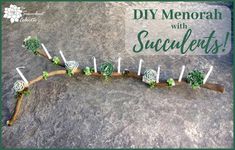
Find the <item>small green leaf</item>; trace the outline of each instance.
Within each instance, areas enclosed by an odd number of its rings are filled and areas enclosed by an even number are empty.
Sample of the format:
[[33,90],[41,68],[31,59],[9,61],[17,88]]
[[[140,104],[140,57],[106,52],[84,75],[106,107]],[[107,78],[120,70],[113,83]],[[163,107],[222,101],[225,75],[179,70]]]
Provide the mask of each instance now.
[[45,71],[43,71],[43,79],[46,80],[48,79],[49,73]]
[[15,98],[19,98],[18,97],[20,94],[20,92],[16,92],[14,96]]
[[60,60],[59,57],[55,56],[54,56],[52,60],[53,62],[53,64],[58,65],[60,64]]
[[169,78],[167,81],[169,87],[171,87],[175,86],[175,82],[173,78]]
[[105,75],[104,77],[107,82],[109,80],[109,76]]
[[150,83],[149,81],[149,86],[151,89],[155,87],[156,87],[156,82],[155,81],[151,81]]
[[71,77],[71,76],[75,75],[74,74],[71,69],[68,69],[67,71],[67,75]]
[[92,74],[93,73],[93,69],[89,67],[85,67],[85,69],[83,70],[86,76],[87,75],[88,76]]
[[26,96],[29,96],[30,95],[30,91],[28,90],[26,91],[25,91],[22,93]]

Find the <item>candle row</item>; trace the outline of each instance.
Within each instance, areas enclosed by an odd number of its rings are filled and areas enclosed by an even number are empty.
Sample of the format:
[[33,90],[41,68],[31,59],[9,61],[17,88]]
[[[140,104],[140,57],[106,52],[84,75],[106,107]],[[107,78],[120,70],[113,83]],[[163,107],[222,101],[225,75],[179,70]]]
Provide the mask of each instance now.
[[[204,84],[205,84],[211,73],[213,69],[213,66],[210,66],[210,68],[208,72],[204,78],[203,83]],[[181,71],[178,81],[179,82],[183,81],[182,80],[183,75],[185,70],[185,65],[183,65]],[[158,65],[156,79],[156,83],[159,83],[160,69],[160,65]],[[141,71],[141,69],[143,60],[141,59],[140,58],[138,70],[138,74],[140,77]]]
[[[25,83],[27,84],[29,83],[23,74],[20,70],[20,68],[25,68],[23,67],[19,67],[15,69],[17,70],[17,71]],[[203,84],[205,84],[211,73],[213,69],[213,66],[210,66],[210,68],[203,81]],[[140,76],[141,74],[142,63],[144,62],[142,58],[141,60],[140,58],[139,63],[137,75]],[[182,67],[178,81],[179,82],[183,81],[182,80],[183,75],[185,70],[185,65],[182,66]],[[42,42],[41,46],[42,44],[43,49],[45,52],[48,58],[48,59],[52,59],[52,58],[44,44]],[[156,82],[159,83],[160,71],[160,65],[158,65],[156,78]],[[121,73],[121,57],[119,57],[118,60],[118,67],[117,72],[120,73]],[[97,68],[96,59],[94,56],[93,58],[94,72],[97,73]],[[62,51],[59,51],[62,58],[65,64],[67,63],[67,61]]]

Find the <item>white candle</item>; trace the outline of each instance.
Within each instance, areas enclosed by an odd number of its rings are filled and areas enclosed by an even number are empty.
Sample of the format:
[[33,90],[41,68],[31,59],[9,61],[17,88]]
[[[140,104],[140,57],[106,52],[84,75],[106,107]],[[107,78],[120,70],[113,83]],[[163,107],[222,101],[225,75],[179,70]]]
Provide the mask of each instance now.
[[62,58],[65,64],[67,62],[64,56],[62,51],[59,51]]
[[118,60],[118,72],[120,75],[121,65],[121,57],[119,57]]
[[97,73],[97,70],[96,59],[97,58],[93,57],[94,68],[94,72]]
[[205,84],[211,73],[213,69],[213,66],[210,66],[210,68],[203,81],[203,84]]
[[181,82],[185,69],[185,65],[183,65],[181,71],[178,81],[179,82]]
[[41,44],[43,48],[43,49],[48,57],[49,59],[53,59],[52,58],[47,49],[43,43],[41,43]]
[[160,71],[160,65],[158,65],[157,74],[156,79],[156,83],[159,83]]
[[143,60],[144,59],[140,59],[139,63],[138,72],[138,76],[140,76],[141,72],[141,68]]
[[25,83],[28,84],[29,82],[28,81],[20,70],[20,68],[26,68],[24,66],[22,67],[17,67],[16,69],[19,74]]

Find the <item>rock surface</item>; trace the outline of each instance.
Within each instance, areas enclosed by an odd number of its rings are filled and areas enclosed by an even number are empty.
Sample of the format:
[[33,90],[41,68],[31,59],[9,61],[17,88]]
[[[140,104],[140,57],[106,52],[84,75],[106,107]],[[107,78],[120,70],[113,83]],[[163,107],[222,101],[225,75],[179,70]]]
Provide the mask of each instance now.
[[[226,90],[223,94],[201,89],[193,90],[187,86],[168,89],[150,89],[138,81],[131,79],[114,79],[110,81],[106,81],[88,77],[84,78],[54,77],[34,85],[30,88],[31,94],[24,99],[20,117],[12,127],[6,126],[6,120],[10,118],[15,105],[14,93],[12,88],[15,81],[20,78],[15,69],[20,66],[26,66],[23,72],[28,80],[32,79],[42,74],[42,71],[51,71],[59,68],[50,63],[43,58],[35,56],[21,47],[23,39],[28,36],[38,36],[48,49],[52,55],[59,55],[59,50],[63,51],[67,59],[79,61],[80,67],[92,66],[92,56],[96,56],[98,65],[107,60],[116,63],[118,52],[122,58],[122,69],[127,68],[131,70],[137,70],[140,56],[130,56],[124,48],[125,26],[124,21],[125,5],[135,5],[135,3],[102,3],[84,2],[80,3],[72,2],[67,3],[63,2],[56,3],[50,2],[38,2],[22,3],[15,3],[18,7],[25,7],[28,12],[45,12],[44,16],[37,16],[37,22],[22,22],[11,24],[9,20],[3,19],[2,36],[2,80],[3,84],[2,95],[2,143],[4,147],[35,148],[63,148],[67,147],[100,148],[123,148],[180,147],[200,148],[209,147],[218,148],[223,147],[227,148],[233,146],[233,107],[232,52],[223,56],[143,56],[144,62],[144,68],[155,68],[160,63],[162,67],[160,79],[166,79],[170,77],[178,77],[181,65],[187,64],[186,72],[195,68],[207,71],[210,65],[215,66],[208,82],[223,84]],[[3,3],[2,8],[9,7],[10,3]]]

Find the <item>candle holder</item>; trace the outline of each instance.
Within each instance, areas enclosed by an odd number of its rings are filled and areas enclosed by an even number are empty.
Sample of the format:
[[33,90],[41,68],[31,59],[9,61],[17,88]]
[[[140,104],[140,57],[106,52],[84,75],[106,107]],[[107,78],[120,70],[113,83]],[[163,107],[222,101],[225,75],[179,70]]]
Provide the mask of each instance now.
[[[63,68],[62,70],[57,70],[49,72],[44,71],[41,75],[27,83],[23,80],[17,80],[14,84],[13,88],[17,94],[16,96],[17,100],[13,115],[11,117],[7,122],[8,127],[9,126],[13,125],[18,118],[23,99],[23,96],[29,94],[29,87],[43,80],[47,80],[47,78],[59,75],[64,75],[69,74],[67,75],[71,76],[76,74],[81,75],[81,70],[83,70],[83,74],[93,77],[105,77],[106,80],[110,77],[115,78],[132,78],[142,82],[146,84],[151,88],[161,88],[174,87],[186,84],[190,84],[193,89],[198,89],[199,87],[211,90],[218,92],[223,93],[225,89],[222,85],[211,83],[206,82],[211,72],[213,67],[211,67],[206,76],[206,80],[204,77],[205,76],[203,72],[196,70],[194,70],[188,74],[186,78],[182,78],[185,67],[181,70],[180,80],[178,79],[169,78],[168,80],[163,80],[159,83],[160,71],[160,66],[158,66],[157,72],[152,69],[147,69],[142,76],[141,72],[141,68],[143,60],[142,59],[139,61],[139,65],[138,72],[132,71],[126,69],[121,73],[120,69],[116,72],[114,70],[114,65],[108,62],[103,63],[100,67],[100,72],[97,71],[96,64],[96,60],[93,56],[94,64],[94,68],[90,67],[86,67],[83,69],[80,69],[78,62],[74,61],[66,61],[63,55],[62,51],[60,51],[62,57],[64,61],[64,64],[61,64],[60,60],[56,55],[51,59],[40,50],[40,42],[37,38],[27,37],[24,41],[25,48],[45,58],[51,62]],[[120,59],[118,65],[120,67]],[[23,77],[22,73],[19,74]]]

